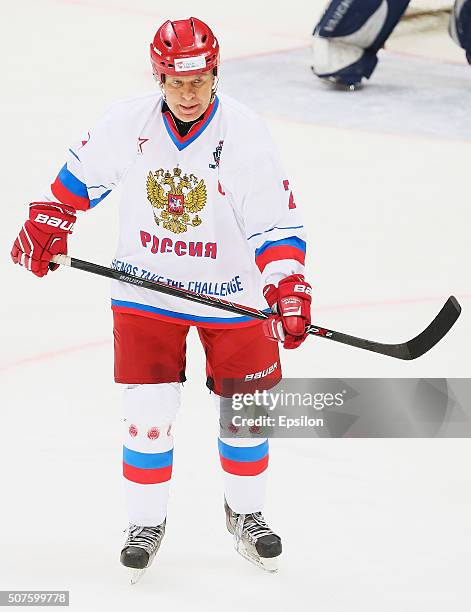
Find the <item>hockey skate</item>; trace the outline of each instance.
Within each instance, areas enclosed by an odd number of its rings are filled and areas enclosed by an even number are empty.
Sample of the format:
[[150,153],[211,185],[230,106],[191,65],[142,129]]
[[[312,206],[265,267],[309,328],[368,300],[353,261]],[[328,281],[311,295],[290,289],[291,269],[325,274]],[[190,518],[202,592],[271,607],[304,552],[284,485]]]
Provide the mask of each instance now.
[[143,575],[152,563],[155,556],[160,547],[165,531],[166,520],[161,525],[155,526],[141,526],[130,524],[127,531],[127,535],[125,544],[121,552],[120,560],[122,564],[131,569],[131,584],[135,584]]
[[228,531],[234,535],[234,546],[237,552],[242,556],[259,567],[269,572],[276,572],[278,569],[278,559],[282,551],[282,546],[280,537],[273,532],[266,523],[260,511],[259,512],[248,514],[238,514],[232,511],[225,500],[226,523]]
[[358,81],[350,82],[344,82],[341,78],[334,75],[330,76],[319,76],[315,71],[313,66],[311,66],[311,70],[315,76],[317,76],[322,83],[332,89],[340,91],[345,91],[352,92],[357,91],[364,88],[360,78]]

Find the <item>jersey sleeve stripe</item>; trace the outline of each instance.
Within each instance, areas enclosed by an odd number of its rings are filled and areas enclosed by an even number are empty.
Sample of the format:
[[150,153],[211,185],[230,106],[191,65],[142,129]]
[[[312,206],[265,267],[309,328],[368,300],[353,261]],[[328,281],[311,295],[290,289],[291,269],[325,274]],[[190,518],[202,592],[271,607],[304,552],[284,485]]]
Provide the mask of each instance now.
[[286,238],[275,241],[267,241],[260,247],[255,251],[256,257],[262,255],[267,249],[280,246],[290,246],[295,247],[305,253],[306,251],[306,244],[303,240],[295,236]]
[[305,264],[306,243],[299,238],[295,237],[272,242],[265,242],[260,248],[255,251],[255,262],[261,273],[269,263],[276,261],[291,259],[297,261],[303,265]]
[[88,191],[86,185],[79,179],[68,169],[67,164],[65,164],[60,171],[58,177],[59,180],[64,186],[66,188],[75,195],[79,197],[88,198]]
[[283,227],[275,226],[267,230],[253,234],[247,238],[247,240],[251,240],[252,238],[260,236],[266,233],[273,232],[271,231],[278,230],[284,230],[299,229],[303,229],[304,225],[299,225],[297,226],[293,226]]
[[90,200],[90,208],[92,208],[98,204],[111,192],[110,188],[109,190],[105,191],[100,197]]
[[69,151],[81,164],[81,161],[77,154],[70,148],[69,147]]
[[77,178],[67,169],[67,165],[64,165],[51,187],[52,194],[62,203],[72,206],[78,210],[88,210],[90,207],[90,202],[87,189],[85,184]]

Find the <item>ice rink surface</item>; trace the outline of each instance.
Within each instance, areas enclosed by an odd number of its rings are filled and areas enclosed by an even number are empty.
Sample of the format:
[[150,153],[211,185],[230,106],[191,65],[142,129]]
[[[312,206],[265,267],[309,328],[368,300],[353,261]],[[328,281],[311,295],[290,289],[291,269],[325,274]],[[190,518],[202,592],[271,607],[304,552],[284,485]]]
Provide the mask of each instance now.
[[[146,0],[31,0],[4,4],[0,42],[4,68],[1,100],[3,185],[1,339],[0,371],[2,396],[0,589],[69,589],[74,610],[277,610],[364,611],[468,610],[471,491],[469,440],[420,440],[277,440],[272,442],[270,491],[265,516],[283,537],[285,555],[278,575],[266,575],[237,557],[225,528],[216,440],[216,415],[204,384],[204,358],[195,333],[190,337],[183,407],[177,422],[173,487],[166,537],[153,569],[132,589],[118,560],[126,523],[121,486],[121,390],[112,381],[112,334],[107,281],[72,270],[61,270],[41,280],[10,264],[9,250],[26,213],[26,203],[39,196],[61,166],[67,149],[113,100],[153,89],[147,45],[162,20],[197,16],[209,22],[221,41],[223,63],[220,89],[251,105],[267,119],[289,171],[297,202],[302,206],[309,235],[308,276],[314,287],[313,322],[341,331],[386,342],[402,341],[422,330],[452,292],[461,301],[464,313],[454,329],[437,348],[415,362],[401,362],[313,338],[295,352],[284,352],[284,373],[291,377],[469,377],[470,297],[469,183],[471,71],[444,32],[391,41],[368,88],[353,94],[331,91],[313,78],[309,70],[309,36],[323,3],[293,0],[287,9],[259,1],[223,3],[182,0],[175,8]],[[108,265],[113,255],[117,231],[116,192],[88,215],[82,215],[70,247],[71,255]]]

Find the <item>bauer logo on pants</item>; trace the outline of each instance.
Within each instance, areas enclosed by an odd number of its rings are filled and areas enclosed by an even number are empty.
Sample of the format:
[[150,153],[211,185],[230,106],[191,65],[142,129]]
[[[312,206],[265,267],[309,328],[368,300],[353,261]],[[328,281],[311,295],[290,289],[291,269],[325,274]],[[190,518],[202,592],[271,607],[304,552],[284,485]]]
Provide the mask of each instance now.
[[245,377],[244,382],[246,382],[263,378],[271,374],[276,370],[278,366],[278,362],[275,362],[267,368],[261,371],[255,373],[247,374]]

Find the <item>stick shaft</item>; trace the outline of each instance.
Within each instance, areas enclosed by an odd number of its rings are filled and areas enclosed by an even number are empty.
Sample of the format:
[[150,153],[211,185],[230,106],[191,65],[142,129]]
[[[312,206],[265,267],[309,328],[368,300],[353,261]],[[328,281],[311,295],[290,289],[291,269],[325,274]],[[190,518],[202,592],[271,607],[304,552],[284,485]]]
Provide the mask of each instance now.
[[[397,344],[385,344],[361,338],[315,325],[310,325],[305,329],[308,334],[324,338],[350,346],[403,360],[415,359],[428,351],[434,346],[447,334],[458,318],[461,312],[461,308],[455,297],[451,296],[438,314],[425,330],[411,340]],[[264,311],[228,301],[212,296],[205,295],[174,287],[158,281],[150,281],[103,266],[64,255],[55,255],[51,262],[83,270],[97,275],[102,276],[197,303],[213,307],[233,313],[261,320],[267,319],[270,315],[270,311]]]
[[202,304],[231,312],[237,314],[263,320],[268,318],[269,313],[243,305],[231,302],[215,297],[196,293],[183,289],[174,287],[158,281],[151,281],[127,274],[111,268],[63,255],[57,255],[52,257],[52,262],[79,269],[98,275],[169,295],[193,302]]

